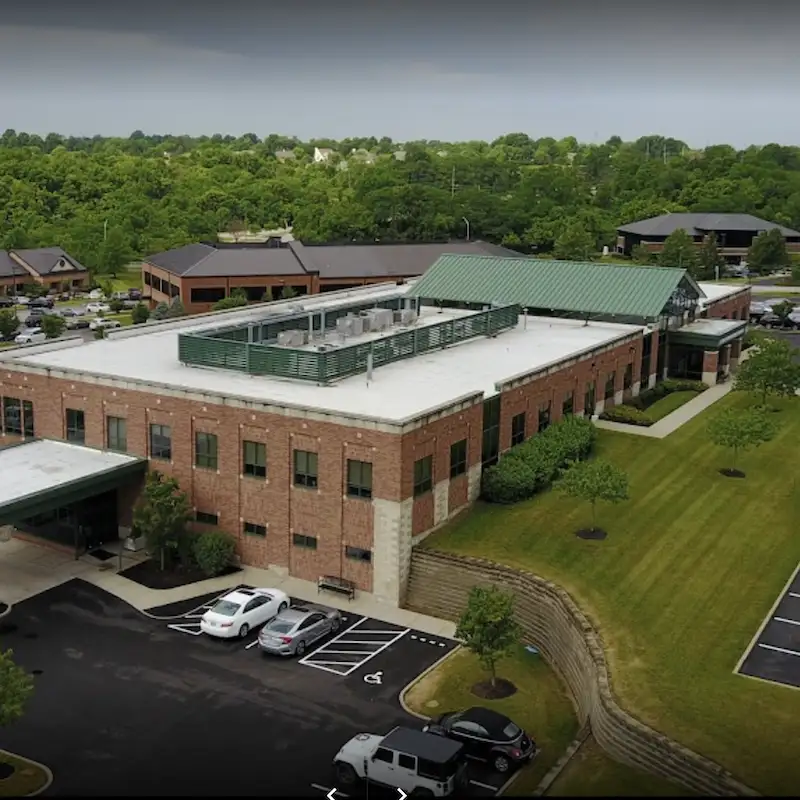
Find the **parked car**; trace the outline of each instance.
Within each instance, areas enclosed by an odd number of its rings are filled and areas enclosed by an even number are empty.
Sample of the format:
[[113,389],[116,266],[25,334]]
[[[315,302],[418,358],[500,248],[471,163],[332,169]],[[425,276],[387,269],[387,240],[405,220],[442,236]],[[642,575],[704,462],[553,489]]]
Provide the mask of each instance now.
[[31,328],[17,335],[13,341],[17,344],[31,344],[45,342],[47,337],[44,332],[39,328]]
[[111,308],[108,304],[97,302],[89,302],[86,307],[86,312],[92,314],[107,313],[111,312]]
[[142,291],[139,289],[130,289],[128,292],[128,299],[134,301],[139,302],[142,298]]
[[25,318],[24,323],[28,328],[33,327],[38,327],[40,324],[43,317],[53,314],[49,309],[40,307],[34,307],[30,309],[30,313]]
[[795,327],[795,325],[790,319],[782,317],[770,311],[761,316],[758,320],[758,324],[767,328],[780,328]]
[[105,298],[105,295],[102,289],[92,289],[88,294],[89,300],[101,300]]
[[285,609],[263,628],[259,635],[258,642],[262,653],[286,656],[303,656],[307,647],[330,633],[337,633],[341,626],[341,613],[336,609],[329,609],[309,604]]
[[464,747],[466,757],[488,762],[497,772],[504,773],[531,760],[536,751],[536,745],[530,736],[505,715],[483,707],[475,707],[462,711],[444,713],[433,719],[424,727],[424,731],[460,742]]
[[17,305],[28,305],[30,301],[28,297],[20,295],[16,295],[12,297],[12,298]]
[[71,318],[78,317],[84,315],[85,309],[81,307],[65,307],[57,310],[57,313],[61,316],[65,318]]
[[104,318],[99,318],[91,321],[89,325],[89,330],[112,329],[121,327],[121,323],[117,320]]
[[200,624],[201,631],[209,635],[220,638],[246,637],[250,631],[267,622],[289,606],[290,599],[285,593],[277,589],[262,588],[256,589],[239,588],[220,598],[211,609],[202,616]]
[[66,319],[66,329],[68,330],[89,329],[91,322],[88,318],[78,317],[72,317]]
[[39,308],[45,308],[52,309],[55,303],[54,298],[50,297],[39,297],[30,300],[29,304],[28,304],[30,308],[38,307]]
[[0,308],[12,308],[15,304],[14,300],[10,297],[2,296],[0,299]]
[[390,788],[394,793],[398,788],[409,796],[422,796],[443,797],[465,792],[468,785],[467,769],[463,756],[463,747],[460,743],[409,728],[397,727],[385,736],[363,733],[354,736],[340,749],[334,759],[335,785],[346,791],[364,784],[374,784]]

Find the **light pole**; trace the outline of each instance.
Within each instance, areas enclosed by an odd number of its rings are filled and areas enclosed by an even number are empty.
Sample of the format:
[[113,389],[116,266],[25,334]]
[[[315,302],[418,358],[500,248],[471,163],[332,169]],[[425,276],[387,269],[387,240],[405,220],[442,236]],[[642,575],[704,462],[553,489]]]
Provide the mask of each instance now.
[[465,217],[462,217],[462,218],[466,225],[466,241],[469,242],[470,240],[470,224],[469,220]]

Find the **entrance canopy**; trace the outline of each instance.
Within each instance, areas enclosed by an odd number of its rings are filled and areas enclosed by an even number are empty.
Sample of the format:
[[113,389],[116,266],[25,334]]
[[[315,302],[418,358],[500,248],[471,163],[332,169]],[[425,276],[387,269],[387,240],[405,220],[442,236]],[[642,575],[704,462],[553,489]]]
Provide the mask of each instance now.
[[670,331],[667,337],[671,343],[686,345],[694,345],[710,350],[718,349],[744,336],[748,325],[747,321],[716,319],[699,319],[679,329]]
[[148,461],[138,457],[55,440],[40,439],[0,448],[0,524],[12,524],[22,519],[47,512],[122,487],[145,473]]

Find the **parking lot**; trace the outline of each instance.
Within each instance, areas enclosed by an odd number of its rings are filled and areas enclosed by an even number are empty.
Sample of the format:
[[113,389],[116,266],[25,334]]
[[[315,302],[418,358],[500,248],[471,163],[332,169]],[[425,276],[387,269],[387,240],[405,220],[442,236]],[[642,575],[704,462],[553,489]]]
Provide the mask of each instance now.
[[[361,732],[387,733],[398,723],[420,728],[422,723],[404,713],[397,696],[408,683],[452,649],[456,643],[344,611],[341,631],[314,645],[301,660],[262,655],[252,631],[246,639],[217,640],[199,633],[199,617],[213,601],[212,595],[141,613],[99,588],[76,579],[20,603],[1,621],[0,646],[13,649],[18,662],[35,676],[36,690],[25,717],[4,731],[4,747],[46,763],[56,777],[48,794],[135,795],[324,796],[332,787],[332,758],[351,736]],[[506,779],[471,765],[471,795],[492,797]]]
[[763,626],[738,668],[740,674],[800,689],[800,566],[780,597],[779,601],[767,617]]

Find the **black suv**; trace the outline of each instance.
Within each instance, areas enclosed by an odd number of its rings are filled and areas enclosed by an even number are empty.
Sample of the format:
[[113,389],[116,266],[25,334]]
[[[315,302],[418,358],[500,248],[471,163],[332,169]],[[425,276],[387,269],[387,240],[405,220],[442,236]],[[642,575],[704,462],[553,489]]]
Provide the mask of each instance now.
[[30,308],[43,308],[52,309],[54,306],[54,299],[51,297],[40,297],[38,298],[31,299],[27,306]]
[[12,298],[3,296],[4,297],[0,297],[0,309],[12,308],[16,304]]
[[536,753],[536,744],[523,730],[507,717],[495,711],[481,707],[474,707],[463,711],[445,713],[433,719],[425,726],[424,731],[455,740],[463,744],[465,756],[489,763],[497,772],[506,773],[512,768],[527,763]]

